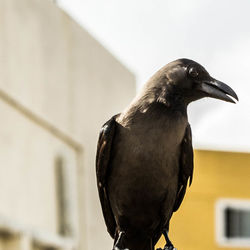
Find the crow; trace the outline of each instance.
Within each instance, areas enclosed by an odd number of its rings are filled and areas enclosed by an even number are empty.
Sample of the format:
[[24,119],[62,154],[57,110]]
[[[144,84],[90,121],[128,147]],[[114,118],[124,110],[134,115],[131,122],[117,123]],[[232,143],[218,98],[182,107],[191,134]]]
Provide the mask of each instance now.
[[210,97],[234,103],[238,98],[235,92],[227,85],[211,77],[204,67],[192,60],[186,59],[179,59],[166,65],[152,76],[141,91],[124,112],[114,116],[104,124],[100,132],[96,158],[96,167],[97,183],[101,205],[108,232],[114,240],[113,250],[152,250],[162,234],[166,237],[166,244],[164,250],[175,249],[168,236],[169,224],[172,214],[177,211],[183,200],[188,185],[192,184],[193,168],[193,154],[191,130],[187,116],[187,108],[188,104],[204,97]]

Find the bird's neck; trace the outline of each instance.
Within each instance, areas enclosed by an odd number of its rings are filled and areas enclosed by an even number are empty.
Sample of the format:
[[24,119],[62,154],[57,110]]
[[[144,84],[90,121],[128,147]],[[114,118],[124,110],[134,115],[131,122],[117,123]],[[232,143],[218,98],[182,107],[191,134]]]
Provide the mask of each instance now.
[[149,91],[142,94],[136,97],[129,107],[119,116],[118,121],[121,124],[126,127],[128,127],[132,124],[138,119],[145,117],[152,117],[151,115],[152,113],[155,119],[155,115],[162,116],[169,115],[169,114],[185,117],[187,120],[187,105],[179,95],[176,95],[169,90],[169,91],[163,89],[159,91]]
[[[175,89],[170,85],[166,85],[166,84],[162,86],[159,86],[157,90],[153,89],[154,97],[152,98],[152,102],[149,105],[156,103],[159,103],[165,106],[165,107],[168,111],[179,112],[186,114],[187,110],[187,105],[190,103],[182,96],[184,95],[177,90]],[[146,100],[148,99],[146,98],[145,98]],[[142,100],[143,102],[143,97]]]

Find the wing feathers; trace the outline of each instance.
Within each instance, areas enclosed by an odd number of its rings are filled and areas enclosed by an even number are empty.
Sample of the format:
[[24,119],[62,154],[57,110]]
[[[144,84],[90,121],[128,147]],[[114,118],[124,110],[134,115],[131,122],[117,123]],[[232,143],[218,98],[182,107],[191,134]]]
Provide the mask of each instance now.
[[112,149],[112,145],[115,135],[116,123],[115,119],[117,115],[114,116],[108,121],[104,124],[100,132],[97,148],[96,163],[96,172],[98,187],[99,196],[102,208],[103,215],[106,223],[107,229],[112,238],[114,238],[115,231],[116,229],[116,225],[113,213],[110,206],[108,195],[106,189],[106,184],[109,170],[110,160]]
[[174,212],[177,211],[181,204],[185,195],[188,181],[189,181],[189,186],[191,185],[193,176],[193,155],[192,140],[191,129],[189,124],[186,129],[184,137],[182,142],[181,149],[179,177],[179,185],[176,200],[174,207]]

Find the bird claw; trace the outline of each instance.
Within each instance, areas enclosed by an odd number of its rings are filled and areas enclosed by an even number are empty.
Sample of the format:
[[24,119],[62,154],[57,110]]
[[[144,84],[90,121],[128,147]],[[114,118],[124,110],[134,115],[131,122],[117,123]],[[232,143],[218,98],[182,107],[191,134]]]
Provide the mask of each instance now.
[[165,246],[163,250],[178,250],[173,246]]
[[127,248],[123,249],[119,248],[116,246],[112,249],[115,250],[130,250]]
[[166,246],[162,249],[163,248],[158,248],[155,250],[178,250],[172,246]]

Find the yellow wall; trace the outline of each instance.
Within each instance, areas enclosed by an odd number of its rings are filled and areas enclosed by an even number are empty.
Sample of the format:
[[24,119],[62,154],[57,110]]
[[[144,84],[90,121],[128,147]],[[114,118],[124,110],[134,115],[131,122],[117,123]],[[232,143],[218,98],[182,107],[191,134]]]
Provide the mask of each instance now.
[[[216,243],[215,232],[215,203],[220,198],[237,198],[250,199],[250,154],[214,151],[195,150],[195,166],[193,183],[190,188],[188,188],[184,201],[181,206],[181,207],[173,216],[170,225],[170,238],[178,250],[214,250],[218,249],[237,250],[244,248],[238,248],[221,247]],[[155,248],[164,246],[165,242],[162,237]]]

